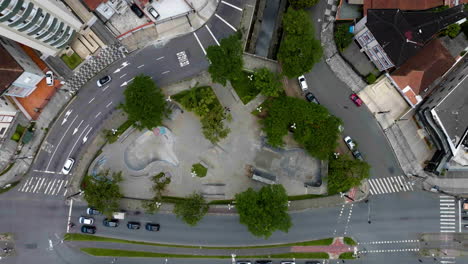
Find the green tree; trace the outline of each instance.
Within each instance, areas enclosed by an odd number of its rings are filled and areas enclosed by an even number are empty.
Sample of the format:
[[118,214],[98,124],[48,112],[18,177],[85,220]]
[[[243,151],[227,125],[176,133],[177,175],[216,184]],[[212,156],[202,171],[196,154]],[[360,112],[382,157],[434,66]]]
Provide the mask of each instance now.
[[142,205],[146,212],[146,213],[153,214],[157,212],[158,211],[162,201],[162,193],[165,189],[168,184],[170,184],[171,180],[164,172],[162,172],[152,177],[153,187],[152,185],[152,190],[154,194],[153,198],[151,200],[143,201],[142,200]]
[[336,44],[338,48],[341,52],[343,51],[352,43],[354,35],[353,34],[349,32],[349,27],[350,25],[346,23],[347,24],[338,24],[335,31],[334,38]]
[[283,138],[289,131],[293,132],[294,139],[304,147],[310,155],[322,160],[327,159],[330,153],[332,153],[336,146],[339,134],[340,133],[338,128],[341,123],[341,120],[331,115],[326,108],[316,104],[312,104],[300,99],[286,96],[272,99],[266,107],[267,116],[260,121],[263,125],[262,129],[266,132],[268,143],[273,146],[283,146]]
[[282,185],[269,185],[263,187],[257,192],[250,188],[246,191],[235,195],[236,203],[236,208],[239,214],[240,222],[248,227],[248,229],[253,235],[266,238],[270,237],[274,231],[279,230],[287,233],[292,225],[290,216],[287,212],[288,208],[288,197],[286,191]]
[[265,68],[260,68],[262,69],[257,69],[254,74],[254,84],[256,89],[260,91],[263,95],[275,97],[280,95],[283,91],[280,80],[279,75],[270,71],[269,69]]
[[372,84],[375,83],[375,82],[377,78],[373,73],[369,73],[366,77],[366,80],[368,84]]
[[213,82],[217,82],[225,86],[227,81],[239,78],[242,73],[243,63],[243,56],[242,48],[241,33],[237,33],[230,36],[230,37],[222,39],[219,46],[217,45],[209,46],[206,51],[208,59],[211,63],[208,70],[211,75]]
[[461,26],[459,24],[455,23],[450,25],[445,29],[444,33],[450,37],[450,38],[454,38],[459,34],[461,30]]
[[369,177],[369,173],[370,167],[368,163],[356,159],[352,159],[346,155],[340,155],[337,159],[331,156],[329,160],[328,177],[328,193],[331,195],[336,194],[340,192],[346,192],[351,188],[360,184],[362,180]]
[[164,96],[159,88],[157,88],[151,77],[143,75],[137,75],[124,91],[125,98],[125,102],[121,105],[122,109],[128,114],[128,120],[135,122],[135,127],[142,129],[144,128],[151,129],[162,124],[163,117],[167,112],[166,102]]
[[209,207],[202,195],[194,193],[183,200],[177,202],[174,207],[173,212],[176,216],[180,218],[190,226],[195,226],[203,217],[208,211]]
[[204,116],[201,120],[202,128],[202,132],[206,139],[207,139],[214,144],[227,137],[231,130],[227,127],[225,127],[223,120],[227,118],[226,114],[220,106],[213,109]]
[[320,0],[289,0],[290,5],[296,9],[301,9],[311,7],[316,4]]
[[303,10],[295,10],[290,7],[283,17],[283,29],[285,35],[280,45],[278,56],[279,61],[282,64],[283,72],[287,77],[291,78],[299,76],[311,70],[314,64],[319,61],[322,56],[323,51],[319,41],[314,38],[314,31],[307,12]]
[[122,172],[114,173],[109,177],[109,171],[105,171],[95,176],[89,176],[85,177],[83,185],[84,185],[84,198],[88,204],[94,207],[100,211],[107,216],[111,216],[113,212],[119,210],[119,201],[123,196],[120,191],[119,183],[122,182]]

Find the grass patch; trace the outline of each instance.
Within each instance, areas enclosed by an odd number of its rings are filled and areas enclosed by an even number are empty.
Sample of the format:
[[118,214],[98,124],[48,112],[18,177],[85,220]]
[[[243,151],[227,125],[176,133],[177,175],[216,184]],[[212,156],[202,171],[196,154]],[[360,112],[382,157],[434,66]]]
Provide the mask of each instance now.
[[12,168],[15,163],[16,162],[13,162],[9,164],[6,169],[1,172],[0,175],[1,176],[5,174]]
[[252,100],[258,95],[260,91],[256,89],[254,85],[254,81],[252,81],[247,77],[254,74],[252,73],[251,73],[243,71],[242,73],[237,80],[230,80],[232,86],[243,103],[246,104]]
[[97,236],[84,234],[79,234],[69,233],[64,236],[64,240],[71,241],[88,241],[109,242],[120,243],[145,245],[165,247],[191,248],[199,248],[201,247],[205,249],[241,249],[264,248],[271,248],[293,246],[325,246],[329,245],[333,242],[333,238],[329,238],[318,240],[307,241],[291,243],[283,244],[264,245],[254,246],[233,247],[211,246],[205,246],[185,245],[169,244],[157,243],[138,241],[127,240],[108,237]]
[[339,259],[355,259],[354,254],[353,256],[353,252],[347,252],[343,253],[339,255]]
[[9,187],[5,188],[0,188],[0,194],[3,193],[7,192],[8,191],[13,188],[20,183],[20,181],[16,181],[12,183],[11,184]]
[[236,200],[234,200],[230,199],[232,200],[214,200],[209,202],[208,204],[211,205],[224,205],[231,204],[231,203]]
[[74,53],[70,56],[69,56],[65,54],[60,57],[65,63],[69,68],[73,70],[74,69],[82,62],[82,59],[75,53]]
[[[90,255],[97,256],[129,257],[135,257],[158,258],[198,258],[221,259],[228,259],[232,256],[220,255],[216,256],[210,255],[193,255],[179,254],[161,253],[141,251],[135,251],[114,249],[100,248],[81,248],[80,250]],[[238,258],[303,258],[328,259],[329,257],[327,253],[321,252],[314,252],[312,253],[295,253],[273,254],[268,256],[264,255],[258,256],[238,256]]]
[[349,237],[344,237],[344,243],[348,245],[353,246],[357,245],[357,242],[351,238]]
[[24,132],[25,132],[26,129],[27,128],[21,125],[19,123],[16,127],[15,131],[11,138],[11,140],[13,140],[17,142],[19,142],[20,139]]
[[121,135],[129,128],[134,124],[134,121],[127,120],[116,129],[118,130],[114,133],[110,130],[105,130],[104,133],[105,137],[110,144],[111,144],[117,141],[120,136]]
[[312,199],[326,197],[325,195],[308,194],[304,194],[306,195],[302,195],[288,196],[288,200],[291,201],[304,200],[308,199]]
[[191,171],[195,173],[197,177],[205,177],[207,173],[208,169],[199,163],[197,163],[192,165],[192,169]]

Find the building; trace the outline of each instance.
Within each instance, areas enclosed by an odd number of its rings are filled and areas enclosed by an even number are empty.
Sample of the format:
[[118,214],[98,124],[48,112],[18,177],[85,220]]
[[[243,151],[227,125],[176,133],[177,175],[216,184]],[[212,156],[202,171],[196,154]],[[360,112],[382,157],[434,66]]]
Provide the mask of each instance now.
[[390,9],[411,10],[425,10],[445,5],[445,0],[365,0],[363,4],[363,8],[364,16],[366,16],[369,9]]
[[8,38],[37,50],[48,55],[54,55],[69,44],[80,29],[82,24],[65,6],[61,1],[57,0],[0,0],[0,35]]
[[10,102],[9,103],[5,97],[0,97],[0,143],[1,143],[8,133],[7,133],[13,123],[15,118],[17,114],[17,110]]
[[366,16],[357,23],[355,29],[355,39],[361,48],[380,71],[384,71],[394,68],[398,68],[402,65],[409,59],[423,49],[425,45],[431,41],[438,32],[446,27],[463,19],[467,16],[463,10],[463,4],[437,13],[427,11],[402,11],[398,9],[369,9]]
[[392,83],[396,86],[398,91],[408,103],[412,107],[414,107],[422,101],[425,93],[429,91],[431,84],[435,83],[455,64],[456,60],[442,43],[439,39],[434,39],[427,44],[422,50],[408,60],[399,68],[391,73],[390,76]]
[[13,63],[12,59],[16,62],[15,67],[15,75],[10,75],[6,72],[0,73],[0,78],[5,78],[7,74],[11,78],[16,78],[3,93],[0,93],[0,95],[4,95],[18,97],[25,97],[31,94],[35,90],[37,85],[46,75],[41,70],[16,42],[0,37],[0,46],[3,48],[0,50],[1,56],[4,56]]
[[438,86],[424,101],[418,111],[418,117],[423,124],[437,150],[433,157],[424,170],[437,174],[440,174],[443,170],[448,168],[448,163],[455,157],[461,162],[460,167],[468,171],[468,91],[468,82],[467,78],[468,70],[468,56],[466,56],[456,64],[449,73],[445,75]]

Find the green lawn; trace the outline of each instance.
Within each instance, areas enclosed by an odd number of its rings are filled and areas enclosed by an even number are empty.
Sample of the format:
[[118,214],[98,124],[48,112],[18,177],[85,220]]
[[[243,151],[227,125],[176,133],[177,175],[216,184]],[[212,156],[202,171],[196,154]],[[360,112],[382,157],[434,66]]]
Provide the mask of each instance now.
[[0,188],[0,194],[8,191],[13,188],[18,184],[20,183],[20,181],[16,181],[12,183],[11,182],[11,186],[7,188]]
[[[220,255],[216,256],[210,255],[195,255],[177,254],[161,253],[142,251],[135,251],[114,249],[98,248],[81,248],[80,250],[88,254],[95,256],[102,256],[125,257],[135,257],[158,258],[200,258],[223,259],[228,259],[232,256],[226,256]],[[247,256],[237,256],[237,258],[297,258],[304,259],[308,258],[323,259],[329,259],[329,254],[322,252],[314,252],[310,253],[293,253],[275,254],[269,255]]]
[[355,253],[351,252],[347,252],[340,254],[339,259],[355,259],[354,255],[353,254]]
[[198,178],[199,177],[205,177],[207,173],[207,171],[208,169],[199,163],[195,163],[197,164],[193,164],[192,168],[192,172],[195,172]]
[[117,141],[120,135],[122,134],[130,127],[134,124],[134,121],[127,120],[117,128],[117,130],[115,134],[112,133],[112,131],[108,130],[105,135],[106,138],[110,144],[111,144]]
[[232,86],[243,103],[246,104],[250,101],[254,99],[259,93],[260,91],[254,88],[254,82],[249,80],[248,76],[253,74],[254,73],[244,72],[243,73],[238,80],[230,80]]
[[74,69],[82,62],[82,59],[75,53],[74,53],[70,56],[65,55],[67,54],[62,55],[61,58],[69,68],[73,70]]
[[352,238],[348,237],[344,237],[344,243],[348,245],[353,246],[357,245],[356,240],[355,242]]
[[19,142],[20,139],[24,132],[25,132],[26,129],[27,128],[21,125],[19,123],[16,127],[15,132],[12,136],[11,139],[17,142]]
[[333,238],[329,238],[318,240],[307,241],[291,243],[283,244],[262,245],[256,246],[247,246],[239,247],[231,246],[233,247],[211,246],[182,245],[170,244],[154,243],[148,242],[119,239],[107,237],[98,236],[83,234],[79,234],[69,233],[64,236],[64,240],[73,241],[87,241],[110,242],[119,243],[136,244],[166,247],[194,248],[198,248],[202,247],[206,249],[237,249],[260,248],[271,248],[293,246],[310,246],[329,245],[333,242]]

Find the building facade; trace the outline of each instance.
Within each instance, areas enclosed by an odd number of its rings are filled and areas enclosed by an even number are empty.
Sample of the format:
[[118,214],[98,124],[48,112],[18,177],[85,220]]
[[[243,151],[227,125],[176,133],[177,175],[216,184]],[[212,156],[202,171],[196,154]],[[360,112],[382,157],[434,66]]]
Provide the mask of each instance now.
[[0,35],[18,42],[37,50],[45,54],[54,55],[69,44],[80,29],[82,24],[65,6],[61,1],[57,0],[0,0]]

